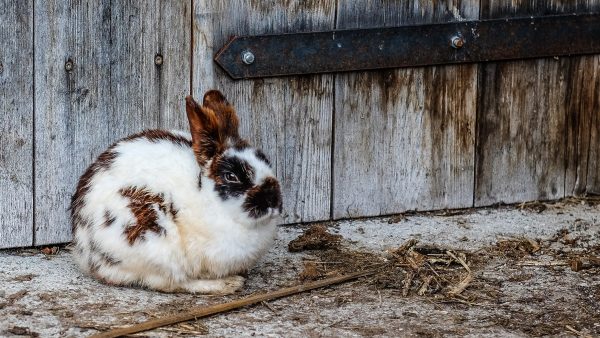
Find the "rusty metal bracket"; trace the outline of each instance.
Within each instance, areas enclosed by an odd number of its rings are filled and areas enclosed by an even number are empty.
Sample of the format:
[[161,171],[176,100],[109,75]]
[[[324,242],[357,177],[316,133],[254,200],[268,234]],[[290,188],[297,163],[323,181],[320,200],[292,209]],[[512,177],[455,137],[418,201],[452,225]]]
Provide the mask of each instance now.
[[351,71],[388,68],[450,64],[600,53],[600,13],[487,20],[384,28],[344,30],[321,32],[254,36],[232,37],[216,55],[215,60],[232,78],[237,79]]

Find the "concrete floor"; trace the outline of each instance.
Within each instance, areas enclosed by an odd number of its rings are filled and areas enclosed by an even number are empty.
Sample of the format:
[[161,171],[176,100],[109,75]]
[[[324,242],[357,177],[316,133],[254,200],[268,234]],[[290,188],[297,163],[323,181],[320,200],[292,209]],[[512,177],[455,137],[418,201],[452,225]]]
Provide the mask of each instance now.
[[[329,231],[343,236],[342,252],[370,253],[384,261],[389,258],[388,250],[396,248],[410,238],[418,239],[420,244],[470,252],[484,252],[506,238],[529,238],[539,244],[541,250],[516,257],[490,253],[474,272],[474,279],[465,291],[462,298],[450,299],[412,293],[404,296],[398,288],[382,287],[371,280],[361,280],[310,292],[235,311],[136,335],[155,337],[190,336],[268,336],[273,337],[328,336],[499,336],[506,337],[547,335],[566,336],[600,336],[600,269],[596,268],[575,272],[567,265],[570,256],[600,255],[600,205],[578,201],[470,210],[457,213],[434,213],[337,222],[329,225]],[[105,286],[80,273],[71,261],[68,249],[63,248],[57,255],[46,255],[35,249],[0,251],[0,336],[83,337],[111,327],[131,324],[200,306],[231,300],[246,295],[301,283],[298,276],[303,270],[303,261],[323,258],[318,251],[288,252],[286,245],[305,230],[307,226],[286,226],[280,228],[277,243],[250,274],[243,291],[238,294],[224,297],[181,294],[165,294],[139,289]]]

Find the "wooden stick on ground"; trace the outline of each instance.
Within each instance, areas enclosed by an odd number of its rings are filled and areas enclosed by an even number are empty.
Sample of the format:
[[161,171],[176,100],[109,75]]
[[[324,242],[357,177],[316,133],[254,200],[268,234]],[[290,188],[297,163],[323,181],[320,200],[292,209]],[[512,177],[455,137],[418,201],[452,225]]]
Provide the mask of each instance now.
[[451,289],[448,293],[448,295],[453,296],[455,296],[463,292],[473,279],[473,277],[471,273],[469,273],[461,282]]
[[292,295],[315,289],[345,282],[369,275],[375,274],[378,270],[370,270],[326,279],[296,286],[285,288],[271,292],[250,296],[226,303],[218,304],[206,307],[194,309],[187,312],[161,318],[151,320],[127,327],[119,328],[111,330],[91,336],[93,338],[111,338],[145,331],[161,327],[212,315],[228,311],[242,307]]
[[447,293],[451,296],[455,296],[463,292],[473,279],[472,273],[470,267],[459,257],[458,257],[450,251],[446,251],[446,253],[462,265],[463,267],[467,272],[468,273],[466,277],[457,285]]

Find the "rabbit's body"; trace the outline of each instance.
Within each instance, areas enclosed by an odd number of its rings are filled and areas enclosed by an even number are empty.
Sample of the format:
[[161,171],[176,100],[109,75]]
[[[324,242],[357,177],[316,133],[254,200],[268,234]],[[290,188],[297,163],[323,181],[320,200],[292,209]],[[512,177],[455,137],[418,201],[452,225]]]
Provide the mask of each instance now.
[[[270,246],[275,236],[276,222],[281,206],[279,187],[265,157],[242,141],[235,147],[229,147],[205,161],[200,160],[191,137],[185,133],[154,130],[131,136],[118,142],[103,153],[81,178],[72,205],[72,212],[76,262],[87,272],[109,284],[126,285],[139,285],[163,291],[184,291],[206,293],[228,293],[240,288],[244,279],[236,274],[246,272]],[[240,176],[237,183],[223,182],[223,174]],[[263,193],[261,207],[254,206],[256,193]],[[232,169],[231,163],[241,165]]]

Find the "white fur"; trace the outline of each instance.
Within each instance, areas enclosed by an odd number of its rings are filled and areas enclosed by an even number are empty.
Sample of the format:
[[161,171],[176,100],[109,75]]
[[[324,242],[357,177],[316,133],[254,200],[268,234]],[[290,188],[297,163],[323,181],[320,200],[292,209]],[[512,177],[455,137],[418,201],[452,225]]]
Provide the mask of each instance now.
[[[90,225],[75,224],[75,259],[84,270],[90,272],[90,262],[95,261],[104,253],[120,263],[116,264],[101,264],[94,274],[110,283],[119,284],[137,284],[163,291],[182,291],[206,293],[229,293],[241,287],[244,279],[235,275],[248,270],[273,242],[276,232],[277,212],[273,211],[258,220],[250,218],[242,211],[243,198],[222,201],[214,190],[214,182],[203,173],[201,189],[198,185],[200,168],[190,147],[165,140],[153,142],[143,138],[119,142],[113,150],[118,154],[110,167],[95,174],[91,180],[90,187],[79,213],[80,218]],[[143,238],[129,245],[124,234],[127,225],[135,223],[135,218],[128,206],[130,201],[118,191],[131,186],[142,187],[156,193],[162,193],[166,204],[172,204],[178,211],[175,221],[160,211],[158,224],[166,230],[166,234],[160,235],[147,230]],[[253,166],[257,183],[273,175],[269,166],[258,160],[251,150],[240,151],[228,150],[235,156],[243,158]],[[106,210],[115,217],[114,223],[108,227],[104,223]],[[176,131],[176,135],[185,135],[189,140],[189,134]]]

